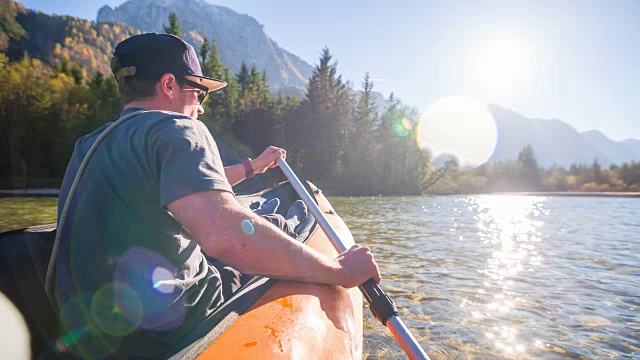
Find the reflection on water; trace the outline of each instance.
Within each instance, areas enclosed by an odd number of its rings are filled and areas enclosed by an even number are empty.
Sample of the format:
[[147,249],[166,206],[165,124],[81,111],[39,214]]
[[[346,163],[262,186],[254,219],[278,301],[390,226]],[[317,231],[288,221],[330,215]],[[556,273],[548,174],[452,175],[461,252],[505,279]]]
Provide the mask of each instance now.
[[[640,227],[636,221],[640,216],[640,201],[633,199],[559,198],[492,196],[470,196],[465,197],[401,198],[330,198],[331,202],[349,226],[357,242],[373,247],[383,275],[382,287],[395,299],[404,320],[431,357],[437,359],[479,359],[640,358]],[[405,356],[387,330],[369,315],[365,322],[365,357],[373,359],[401,359]]]
[[514,284],[523,272],[534,272],[543,259],[536,249],[535,243],[541,241],[541,233],[536,230],[545,224],[535,219],[546,210],[542,209],[545,198],[512,196],[485,196],[463,199],[470,211],[478,214],[474,217],[478,220],[478,238],[493,249],[485,269],[478,271],[484,278],[483,285],[478,291],[477,296],[463,298],[460,307],[467,310],[476,319],[505,317],[505,324],[494,326],[486,330],[485,336],[497,349],[506,354],[521,353],[525,352],[526,346],[519,337],[518,329],[508,324],[508,318],[513,307],[524,300],[517,292],[513,291]]

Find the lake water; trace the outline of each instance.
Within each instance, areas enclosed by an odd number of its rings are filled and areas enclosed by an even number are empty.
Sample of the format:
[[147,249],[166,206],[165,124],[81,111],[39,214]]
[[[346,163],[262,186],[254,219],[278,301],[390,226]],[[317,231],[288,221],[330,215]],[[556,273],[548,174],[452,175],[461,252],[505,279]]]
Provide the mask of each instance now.
[[[463,196],[459,197],[356,198],[334,197],[329,199],[351,230],[357,242],[371,247],[380,265],[383,276],[382,287],[395,301],[405,322],[432,358],[465,359],[543,359],[640,358],[640,199],[507,196]],[[35,199],[0,199],[0,230],[55,221],[55,198]],[[405,358],[386,328],[368,315],[365,320],[364,358],[377,359]]]
[[[462,359],[467,358],[536,358],[551,359],[574,358],[640,358],[640,203],[639,199],[508,196],[465,196],[459,197],[397,198],[330,198],[331,203],[349,226],[357,242],[370,246],[377,258],[384,278],[382,286],[393,298],[400,310],[402,318],[432,358]],[[385,328],[369,315],[365,322],[365,357],[386,359],[403,358],[402,351]]]

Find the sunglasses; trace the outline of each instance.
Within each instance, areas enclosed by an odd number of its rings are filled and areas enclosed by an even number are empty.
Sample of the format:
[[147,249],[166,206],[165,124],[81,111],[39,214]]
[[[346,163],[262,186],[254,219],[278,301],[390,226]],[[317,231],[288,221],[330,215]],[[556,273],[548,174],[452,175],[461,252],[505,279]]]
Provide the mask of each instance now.
[[208,93],[209,89],[209,88],[205,86],[195,82],[188,79],[184,79],[185,84],[186,84],[202,91],[204,91],[198,94],[198,100],[200,105],[202,105]]

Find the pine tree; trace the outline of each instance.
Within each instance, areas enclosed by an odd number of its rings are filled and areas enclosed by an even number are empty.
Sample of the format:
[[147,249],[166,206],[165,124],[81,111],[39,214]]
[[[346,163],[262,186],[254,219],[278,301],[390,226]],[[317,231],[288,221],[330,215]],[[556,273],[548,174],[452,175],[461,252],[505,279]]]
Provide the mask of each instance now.
[[260,95],[261,99],[262,102],[266,104],[271,104],[273,101],[273,95],[270,89],[268,82],[268,78],[266,70],[263,70],[261,76],[259,89],[258,91]]
[[227,86],[223,90],[223,106],[225,110],[224,118],[222,120],[226,125],[227,123],[226,129],[230,130],[233,123],[237,121],[239,110],[239,101],[238,86],[235,77],[231,71],[231,69],[227,67],[224,67],[223,72],[223,79],[227,82]]
[[374,140],[375,129],[374,127],[377,121],[377,114],[375,102],[373,95],[373,84],[370,80],[369,74],[366,73],[362,84],[363,89],[359,96],[352,125],[344,127],[347,132],[345,135],[348,139],[348,152],[346,157],[348,161],[345,167],[349,170],[348,175],[349,182],[357,189],[364,192],[371,193],[378,180],[376,174],[378,169],[376,162],[377,158],[376,153],[378,149],[378,145]]
[[181,31],[177,15],[175,12],[171,12],[168,18],[169,23],[167,27],[166,25],[164,28],[165,33],[174,35],[178,37],[181,37]]
[[[261,85],[261,78],[256,66],[254,62],[251,68],[246,84],[247,90],[250,92],[256,93],[259,92]],[[246,90],[245,93],[246,95]]]
[[207,59],[204,63],[203,73],[205,76],[212,77],[217,79],[221,79],[223,74],[223,66],[221,61],[219,57],[219,54],[215,40],[213,40],[209,50]]
[[242,62],[241,65],[240,69],[236,77],[239,91],[241,96],[243,97],[247,89],[247,82],[249,78],[249,71],[247,66],[245,62]]
[[203,37],[203,43],[200,48],[200,54],[202,67],[204,68],[204,66],[207,62],[207,58],[209,53],[210,53],[210,47],[208,43],[207,37]]
[[[249,72],[243,87],[244,92],[240,100],[240,111],[238,120],[234,125],[234,132],[240,140],[251,144],[252,149],[258,153],[271,144],[278,136],[275,127],[276,116],[274,111],[272,97],[268,84],[268,80],[266,72],[260,73],[254,64]],[[245,79],[246,74],[241,73],[245,71],[241,67],[241,72],[237,77]]]
[[538,190],[541,186],[542,182],[540,169],[538,165],[531,145],[527,144],[521,151],[518,156],[517,162],[518,168],[518,178],[522,190]]
[[295,124],[286,128],[294,134],[286,137],[297,140],[296,148],[301,150],[298,156],[303,157],[298,162],[312,165],[305,171],[305,175],[313,179],[323,180],[334,183],[343,180],[341,176],[344,169],[344,160],[347,140],[346,135],[346,127],[351,122],[352,108],[352,98],[349,86],[343,82],[341,77],[337,72],[337,63],[332,63],[332,56],[326,47],[321,53],[320,62],[314,69],[307,88],[305,101],[302,105],[300,120]]

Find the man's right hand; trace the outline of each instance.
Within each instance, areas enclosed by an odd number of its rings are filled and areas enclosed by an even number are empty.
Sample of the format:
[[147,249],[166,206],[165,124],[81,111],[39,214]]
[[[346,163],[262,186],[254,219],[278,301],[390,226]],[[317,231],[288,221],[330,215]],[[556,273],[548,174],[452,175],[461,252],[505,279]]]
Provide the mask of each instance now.
[[342,277],[340,285],[347,288],[358,286],[362,284],[371,278],[375,279],[375,283],[379,283],[381,279],[378,266],[375,261],[368,247],[363,247],[359,245],[355,245],[338,256],[336,259],[340,265]]

